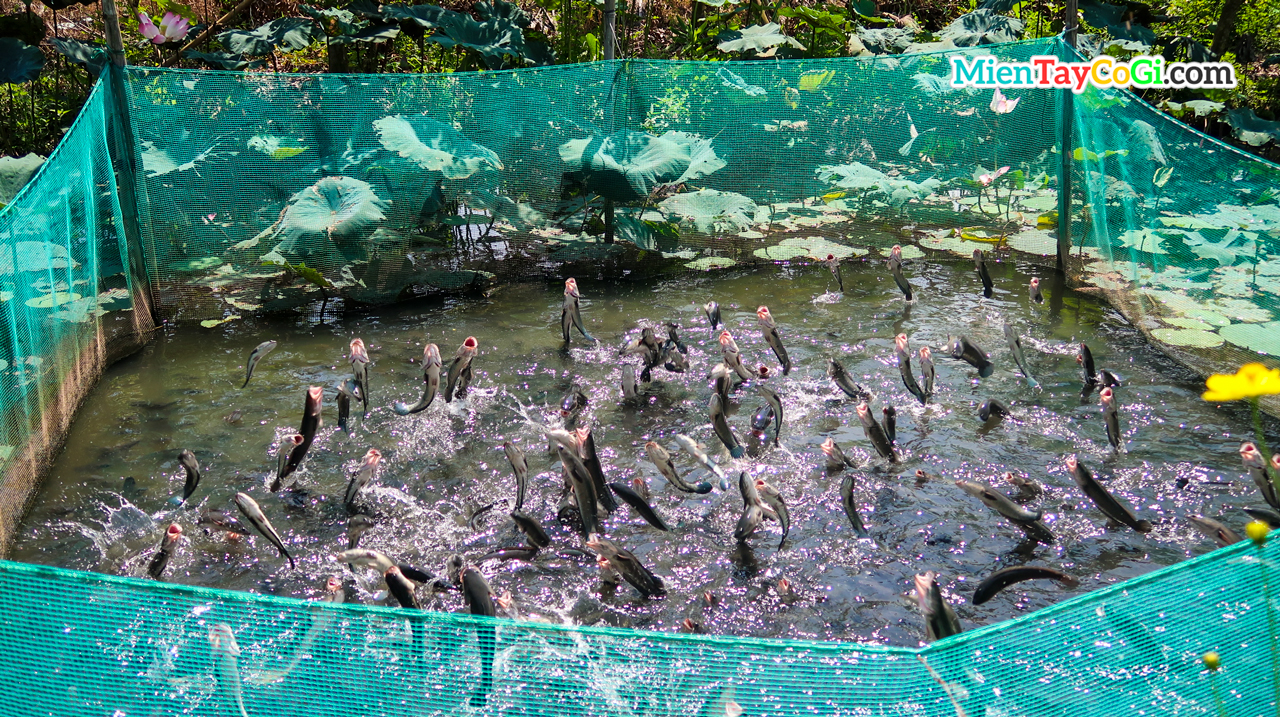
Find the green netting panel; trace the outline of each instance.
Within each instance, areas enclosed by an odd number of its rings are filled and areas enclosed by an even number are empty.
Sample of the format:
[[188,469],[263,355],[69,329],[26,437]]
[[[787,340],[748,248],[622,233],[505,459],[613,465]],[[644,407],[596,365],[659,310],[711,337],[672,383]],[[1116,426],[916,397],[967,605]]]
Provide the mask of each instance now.
[[[1051,39],[938,53],[864,59],[726,63],[627,61],[478,74],[302,76],[129,68],[129,98],[139,154],[143,231],[159,309],[164,316],[209,319],[320,299],[322,289],[271,263],[305,264],[333,285],[325,293],[361,302],[384,302],[418,291],[555,273],[567,263],[584,262],[587,271],[681,268],[691,262],[759,261],[818,253],[813,235],[856,247],[903,242],[902,225],[940,237],[971,226],[971,235],[993,238],[1019,219],[1056,206],[1054,157],[1059,98],[1049,89],[1020,91],[1018,111],[999,116],[990,109],[991,91],[949,87],[951,55],[993,53],[1011,61],[1060,52],[1060,41]],[[1054,240],[1042,231],[1022,242],[1052,254]],[[990,189],[977,180],[1003,165],[1012,172]],[[612,227],[618,243],[604,246],[604,228]]]
[[17,520],[38,483],[39,473],[62,429],[68,425],[82,395],[91,386],[103,362],[112,316],[131,315],[133,306],[127,249],[121,231],[121,215],[108,151],[105,90],[101,84],[91,93],[78,119],[40,171],[0,213],[0,465],[4,472],[0,485],[0,537],[12,532],[6,522]]
[[1280,356],[1280,185],[1280,167],[1217,141],[1158,111],[1129,92],[1088,91],[1075,101],[1074,231],[1082,281],[1100,290],[1150,337],[1201,373],[1232,372],[1243,362]]
[[[866,645],[693,636],[564,626],[367,606],[330,606],[283,598],[180,586],[14,563],[0,563],[0,641],[7,657],[0,665],[0,704],[5,715],[241,714],[233,700],[239,691],[246,715],[319,716],[433,714],[578,715],[732,715],[721,700],[733,699],[746,715],[970,715],[1269,714],[1277,701],[1276,589],[1280,589],[1280,532],[1263,548],[1246,542],[1002,623],[956,636],[919,650]],[[234,665],[211,648],[209,633],[228,627],[240,652]],[[1211,679],[1199,659],[1209,649],[1221,654],[1223,670]],[[479,688],[491,653],[492,692]],[[1227,711],[1216,711],[1213,683]]]

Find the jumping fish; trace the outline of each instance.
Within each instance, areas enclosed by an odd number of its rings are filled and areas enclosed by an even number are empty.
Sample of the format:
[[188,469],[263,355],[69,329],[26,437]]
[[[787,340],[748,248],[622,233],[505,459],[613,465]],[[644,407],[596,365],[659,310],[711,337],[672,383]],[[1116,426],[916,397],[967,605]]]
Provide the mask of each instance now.
[[273,340],[268,340],[255,347],[249,356],[246,366],[246,378],[244,383],[241,388],[244,389],[249,383],[257,365],[263,358],[277,347],[277,342]]
[[1040,280],[1036,277],[1031,277],[1029,284],[1029,295],[1031,300],[1038,304],[1043,304],[1044,298],[1040,286]]
[[147,572],[152,579],[160,580],[168,564],[174,553],[182,535],[182,527],[176,523],[170,523],[162,539],[161,545],[158,551],[149,562]]
[[537,548],[546,548],[551,544],[551,540],[539,522],[534,518],[517,510],[511,512],[510,516],[520,531],[525,534],[530,544]]
[[791,525],[788,509],[779,491],[774,487],[762,479],[755,479],[757,493],[762,501],[770,508],[778,521],[782,532],[782,536],[778,545],[778,550],[783,547]]
[[234,502],[250,525],[276,547],[280,554],[289,560],[291,569],[296,567],[294,560],[286,549],[280,536],[268,520],[258,504],[247,494],[240,492],[235,495]]
[[[724,473],[720,468],[699,446],[696,441],[686,435],[680,434],[676,434],[675,439],[682,449],[687,452],[700,464],[722,481],[726,481],[727,479]],[[721,487],[727,489],[727,483]]]
[[853,492],[856,483],[854,475],[850,473],[843,478],[840,488],[841,506],[856,533],[861,536],[866,536],[868,532],[857,509],[857,503],[854,497]]
[[840,260],[833,254],[829,253],[823,262],[827,267],[837,282],[840,293],[843,294],[845,290],[840,269]]
[[765,386],[756,387],[758,392],[765,400],[772,411],[775,427],[774,441],[775,445],[779,443],[780,436],[783,420],[783,408],[781,400],[777,393]]
[[852,380],[849,376],[844,366],[835,358],[829,358],[828,375],[837,386],[848,396],[860,401],[868,401],[872,398],[870,392]]
[[714,392],[721,397],[722,402],[727,402],[733,386],[732,378],[733,376],[727,364],[719,363],[712,369],[710,377],[712,382]]
[[1098,383],[1099,379],[1097,373],[1093,356],[1091,351],[1087,345],[1083,341],[1080,345],[1080,352],[1076,358],[1082,369],[1086,389],[1090,388]]
[[922,388],[927,399],[933,396],[935,390],[936,380],[936,369],[932,357],[931,349],[926,346],[920,348],[919,353],[922,371],[923,384]]
[[914,376],[911,364],[911,353],[909,347],[909,340],[905,332],[895,336],[895,351],[898,361],[898,366],[904,385],[913,396],[923,404],[927,404],[927,395],[921,387]]
[[704,312],[708,319],[712,333],[720,326],[723,326],[719,304],[714,301],[710,301],[703,306]]
[[563,339],[567,344],[570,340],[570,328],[575,326],[585,339],[593,342],[597,341],[586,330],[581,316],[580,297],[575,278],[569,278],[565,280],[564,299],[562,310],[561,324]]
[[702,482],[692,486],[680,476],[668,451],[657,442],[651,441],[644,444],[647,455],[667,481],[675,488],[683,492],[701,494],[708,494],[712,489],[711,483]]
[[[453,555],[449,561],[450,576],[462,592],[467,610],[472,615],[488,617],[496,617],[496,607],[494,603],[492,590],[484,576],[475,568],[465,564],[458,568],[454,567],[462,560],[461,556]],[[490,624],[482,624],[475,627],[481,662],[480,686],[470,699],[472,707],[484,704],[492,690],[493,682],[493,664],[496,646],[496,628]]]
[[594,481],[589,471],[578,456],[561,445],[557,445],[557,452],[569,476],[573,493],[581,519],[582,537],[587,538],[592,534],[601,532],[599,514],[599,497],[596,493]]
[[978,369],[980,377],[989,377],[995,368],[990,361],[987,353],[983,351],[966,336],[961,335],[952,339],[948,348],[953,359],[962,360]]
[[757,310],[757,316],[762,329],[763,337],[771,348],[781,364],[783,375],[787,375],[793,366],[779,336],[776,323],[767,306],[762,305]]
[[593,536],[586,546],[608,561],[609,565],[646,598],[662,595],[665,591],[664,582],[651,572],[630,552],[599,536]]
[[1274,530],[1280,527],[1280,513],[1267,509],[1252,507],[1246,507],[1241,510],[1246,513],[1251,519],[1262,522],[1268,525],[1270,530]]
[[990,274],[986,265],[983,252],[979,249],[974,249],[973,256],[975,267],[983,285],[983,296],[990,299],[993,295],[993,283]]
[[1119,502],[1097,481],[1089,470],[1073,456],[1066,458],[1066,465],[1075,482],[1100,511],[1111,520],[1129,527],[1140,533],[1148,533],[1154,528],[1149,521],[1138,519],[1130,509]]
[[[350,408],[352,400],[359,400],[359,391],[357,382],[352,378],[348,377],[338,383],[336,401],[338,416],[337,424],[339,429],[349,433],[349,426]],[[400,406],[404,405],[400,403],[396,403],[398,414]]]
[[621,368],[621,387],[623,398],[626,399],[634,398],[638,395],[636,385],[636,377],[634,369],[628,365]]
[[420,412],[426,409],[431,405],[439,390],[442,366],[442,360],[437,344],[429,343],[424,347],[423,356],[423,373],[425,384],[424,392],[420,400],[412,406],[398,401],[394,406],[394,411],[399,415],[407,415]]
[[739,474],[739,489],[744,502],[744,511],[735,527],[734,536],[736,542],[742,543],[755,533],[764,518],[763,502],[758,494],[755,481],[744,471]]
[[1079,586],[1079,579],[1057,570],[1044,567],[1023,565],[1005,568],[990,575],[979,583],[972,599],[973,605],[979,605],[988,601],[1001,591],[1011,585],[1027,580],[1046,579],[1053,580],[1068,588],[1074,588]]
[[204,528],[218,530],[228,534],[228,537],[243,535],[247,533],[246,529],[231,515],[221,510],[206,507],[201,513],[197,523]]
[[561,417],[565,419],[566,429],[572,429],[572,423],[574,423],[579,413],[589,404],[589,400],[586,394],[578,387],[574,385],[562,399],[560,410]]
[[855,465],[842,451],[832,438],[827,438],[820,447],[824,454],[830,459],[829,468],[832,462],[836,465],[836,470],[846,467],[855,467]]
[[979,405],[978,412],[979,417],[983,422],[1004,417],[1010,415],[1011,411],[1009,406],[998,399],[990,398],[985,400]]
[[1216,543],[1219,548],[1241,542],[1241,537],[1231,529],[1219,521],[1196,514],[1189,514],[1187,518],[1200,532]]
[[894,406],[890,405],[886,405],[882,407],[883,423],[884,432],[891,446],[896,443],[896,410]]
[[522,510],[527,491],[528,477],[528,466],[526,457],[519,447],[510,442],[503,442],[504,452],[513,470],[516,480],[516,501],[513,510],[518,511]]
[[1042,521],[1042,513],[1038,511],[1030,511],[1016,504],[1009,498],[986,483],[968,481],[957,479],[954,484],[966,493],[978,499],[985,505],[1020,528],[1028,538],[1047,545],[1054,543],[1055,539],[1052,533]]
[[[472,361],[478,352],[478,342],[475,337],[468,336],[456,353],[447,374],[447,380],[444,398],[447,403],[451,402],[454,397],[463,398],[472,377]],[[455,386],[457,390],[455,395]]]
[[926,623],[926,635],[928,640],[935,641],[960,633],[962,629],[958,616],[942,596],[934,571],[929,571],[923,574],[917,574],[914,579],[917,601]]
[[910,285],[902,271],[903,260],[902,255],[902,249],[900,245],[895,245],[891,250],[891,254],[889,259],[887,265],[898,287],[902,292],[907,302],[913,301],[913,292]]
[[1038,383],[1030,374],[1019,337],[1015,330],[1009,323],[1005,322],[1003,326],[1003,331],[1016,365],[1026,380],[1027,384],[1030,388],[1035,389],[1039,387]]
[[344,506],[349,516],[356,513],[356,501],[361,491],[367,487],[374,480],[382,455],[377,449],[371,449],[366,453],[359,471],[350,480],[347,486],[344,498]]
[[323,388],[313,386],[308,388],[304,406],[304,414],[302,418],[298,435],[302,437],[302,442],[294,441],[294,445],[290,449],[286,459],[280,467],[271,487],[271,492],[276,492],[282,487],[284,479],[296,471],[301,464],[306,455],[318,429],[322,425],[321,408],[323,393]]
[[608,483],[609,488],[647,522],[654,527],[663,531],[670,531],[669,527],[645,498],[623,483]]
[[579,456],[592,478],[597,497],[603,507],[609,512],[617,511],[618,506],[612,494],[607,489],[601,463],[598,457],[595,446],[592,432],[586,428],[578,428],[576,432],[579,449]]
[[738,442],[728,424],[723,411],[723,406],[719,395],[713,394],[710,400],[709,407],[710,420],[715,433],[729,451],[731,456],[736,459],[744,456],[744,450]]
[[357,548],[360,540],[364,533],[371,529],[376,525],[374,521],[370,516],[362,514],[357,514],[349,517],[347,521],[347,527],[348,549],[352,550]]
[[185,503],[196,490],[201,479],[201,471],[195,456],[191,451],[184,449],[179,456],[179,462],[185,470],[186,475],[182,500]]
[[350,342],[349,358],[355,380],[359,389],[359,395],[363,409],[367,413],[370,394],[369,389],[369,373],[368,369],[370,361],[364,342],[359,338],[355,338]]
[[240,674],[238,668],[238,660],[241,650],[236,642],[232,629],[226,624],[217,624],[207,633],[214,662],[215,674],[220,689],[241,717],[248,717],[244,706]]
[[1266,459],[1253,443],[1247,442],[1242,444],[1239,450],[1245,468],[1253,479],[1265,501],[1274,508],[1280,510],[1280,501],[1275,484],[1268,470]]
[[1113,390],[1107,386],[1100,393],[1100,398],[1108,440],[1114,449],[1120,449],[1122,438],[1117,406]]
[[859,420],[862,425],[864,433],[876,451],[881,457],[886,458],[892,463],[896,463],[898,458],[883,428],[871,413],[867,405],[864,401],[856,409]]
[[729,332],[725,329],[719,336],[718,340],[721,345],[724,363],[730,368],[734,370],[743,381],[756,377],[744,364],[739,348]]

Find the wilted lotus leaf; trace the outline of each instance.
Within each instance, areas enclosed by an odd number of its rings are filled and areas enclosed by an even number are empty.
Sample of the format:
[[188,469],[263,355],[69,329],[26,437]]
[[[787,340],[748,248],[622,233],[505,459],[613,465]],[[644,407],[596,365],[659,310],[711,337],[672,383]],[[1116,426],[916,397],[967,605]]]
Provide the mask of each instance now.
[[1258,324],[1234,324],[1222,328],[1218,331],[1222,337],[1236,345],[1255,352],[1276,356],[1280,356],[1280,322],[1271,322]]
[[1193,329],[1174,329],[1162,328],[1151,331],[1153,336],[1163,342],[1176,346],[1200,348],[1213,348],[1223,344],[1223,338],[1217,334],[1208,331]]
[[420,115],[411,116],[393,115],[377,120],[373,124],[384,147],[430,171],[441,171],[446,179],[463,179],[471,176],[485,167],[502,170],[504,166],[497,154],[487,148],[470,141],[451,126]]
[[676,194],[661,202],[658,207],[665,212],[693,224],[696,230],[703,233],[723,232],[728,233],[736,233],[750,227],[757,206],[751,199],[739,194],[714,190],[701,190],[697,192]]
[[385,219],[383,211],[388,203],[377,197],[368,183],[349,177],[326,177],[314,185],[299,192],[293,196],[282,218],[280,230],[287,238],[291,239],[310,234],[324,234],[328,236],[344,236],[371,226]]

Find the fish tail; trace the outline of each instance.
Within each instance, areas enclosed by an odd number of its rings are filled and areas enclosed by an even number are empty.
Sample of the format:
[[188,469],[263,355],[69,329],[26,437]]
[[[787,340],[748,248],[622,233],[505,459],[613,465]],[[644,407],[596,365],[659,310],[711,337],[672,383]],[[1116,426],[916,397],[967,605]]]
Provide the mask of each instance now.
[[730,449],[730,456],[736,459],[742,458],[744,454],[744,449],[740,446],[736,446]]

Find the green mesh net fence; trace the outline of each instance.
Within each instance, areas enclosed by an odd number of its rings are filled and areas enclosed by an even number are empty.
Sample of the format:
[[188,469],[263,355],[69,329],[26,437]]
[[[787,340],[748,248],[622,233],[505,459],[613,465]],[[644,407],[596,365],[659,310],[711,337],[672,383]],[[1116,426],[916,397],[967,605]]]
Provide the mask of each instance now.
[[[0,639],[7,649],[0,671],[0,704],[6,714],[396,715],[409,714],[636,715],[896,715],[1271,714],[1280,675],[1274,603],[1280,580],[1280,532],[1263,548],[1248,541],[1069,601],[918,649],[852,644],[709,637],[553,625],[390,608],[332,604],[163,584],[17,563],[0,563]],[[1209,649],[1220,653],[1222,669],[1211,675],[1200,658]]]
[[[1013,61],[1073,52],[1051,39],[926,54],[839,60],[715,63],[636,61],[453,75],[292,75],[127,68],[96,89],[72,130],[32,183],[0,215],[0,310],[6,312],[0,362],[4,517],[19,514],[38,478],[31,468],[75,411],[75,382],[93,381],[114,330],[139,331],[139,316],[214,322],[326,300],[372,304],[443,291],[482,290],[496,282],[564,274],[612,276],[836,257],[875,259],[895,243],[968,257],[976,249],[1052,263],[1057,249],[1063,154],[1071,171],[1069,277],[1104,294],[1153,340],[1205,373],[1280,352],[1275,300],[1280,293],[1280,169],[1188,129],[1128,93],[1091,89],[1071,100],[1048,88],[1008,91],[1013,107],[994,105],[991,92],[950,87],[951,55],[982,53]],[[1265,549],[1243,544],[921,650],[607,631],[298,601],[171,586],[8,563],[0,567],[3,714],[437,714],[481,709],[493,714],[735,714],[730,699],[748,714],[1102,714],[1164,712],[1262,714],[1276,701],[1275,540]],[[1226,668],[1210,677],[1197,660],[1209,648],[1221,652]],[[1063,116],[1071,117],[1072,141],[1062,146]],[[493,689],[481,686],[491,660]]]

